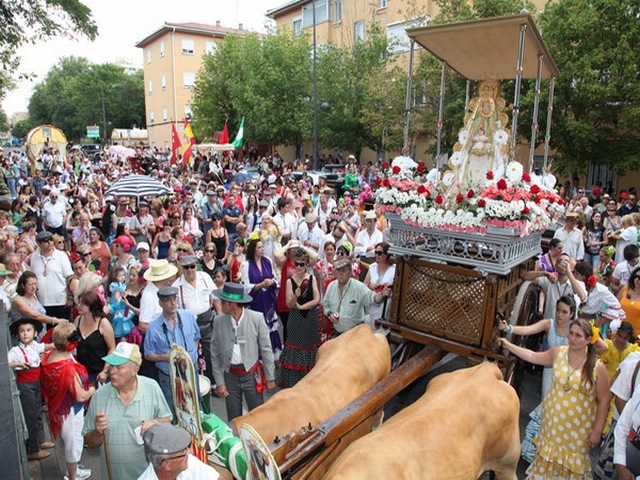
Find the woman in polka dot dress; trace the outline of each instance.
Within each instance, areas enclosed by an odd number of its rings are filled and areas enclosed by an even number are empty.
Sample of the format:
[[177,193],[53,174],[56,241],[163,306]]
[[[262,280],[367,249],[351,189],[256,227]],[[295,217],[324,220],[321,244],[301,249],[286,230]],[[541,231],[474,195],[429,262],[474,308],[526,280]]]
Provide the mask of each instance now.
[[596,358],[596,350],[606,350],[606,344],[597,336],[593,335],[590,323],[582,318],[571,322],[569,332],[569,345],[550,349],[542,352],[535,352],[515,345],[501,338],[502,346],[517,356],[528,362],[553,368],[552,385],[543,401],[541,429],[534,441],[536,445],[536,454],[533,462],[527,471],[528,478],[536,480],[560,479],[565,480],[592,479],[589,450],[599,446],[608,411],[609,401],[609,380],[604,364]]

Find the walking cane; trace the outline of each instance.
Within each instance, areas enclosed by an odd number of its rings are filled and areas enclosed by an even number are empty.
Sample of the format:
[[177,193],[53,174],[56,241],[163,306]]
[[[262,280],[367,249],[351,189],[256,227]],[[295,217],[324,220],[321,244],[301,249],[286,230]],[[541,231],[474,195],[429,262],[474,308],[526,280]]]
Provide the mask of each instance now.
[[107,471],[109,480],[113,480],[113,475],[112,468],[110,460],[110,455],[109,446],[106,428],[102,433],[105,456],[105,459],[107,467]]

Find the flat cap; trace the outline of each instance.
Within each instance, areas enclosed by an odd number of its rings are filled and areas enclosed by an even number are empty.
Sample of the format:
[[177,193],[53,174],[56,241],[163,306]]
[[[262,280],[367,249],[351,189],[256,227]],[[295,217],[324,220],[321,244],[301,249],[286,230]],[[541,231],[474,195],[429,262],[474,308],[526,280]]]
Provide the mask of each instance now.
[[160,299],[172,297],[178,295],[178,288],[170,286],[167,286],[160,288],[157,293],[157,295]]
[[347,259],[341,259],[334,262],[334,270],[340,270],[346,268],[351,268],[351,263],[352,262]]
[[147,429],[143,438],[146,451],[152,454],[171,455],[182,451],[191,445],[192,436],[185,429],[164,422],[153,425]]
[[195,256],[191,255],[187,255],[180,261],[180,265],[184,267],[198,264],[198,260]]

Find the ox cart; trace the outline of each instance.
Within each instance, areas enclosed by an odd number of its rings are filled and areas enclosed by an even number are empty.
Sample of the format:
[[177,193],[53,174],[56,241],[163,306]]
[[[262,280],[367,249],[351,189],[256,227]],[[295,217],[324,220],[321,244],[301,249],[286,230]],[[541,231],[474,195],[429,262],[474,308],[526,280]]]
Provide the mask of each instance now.
[[[487,226],[480,231],[419,226],[402,218],[391,201],[385,214],[389,225],[393,244],[390,251],[396,258],[396,273],[388,316],[378,321],[378,326],[387,332],[391,355],[391,373],[363,394],[318,424],[301,425],[299,430],[280,437],[264,439],[282,478],[303,479],[318,479],[323,477],[334,461],[348,445],[369,432],[380,419],[384,405],[450,353],[464,356],[472,365],[485,359],[497,363],[503,370],[505,378],[519,392],[522,388],[526,366],[520,361],[505,357],[498,347],[498,321],[508,318],[513,325],[525,325],[535,321],[539,303],[538,287],[522,280],[523,272],[533,269],[536,256],[541,253],[541,232],[539,227],[524,230]],[[545,167],[548,148],[553,83],[557,70],[530,16],[525,15],[411,29],[407,31],[412,43],[408,91],[411,91],[411,68],[414,44],[418,43],[443,61],[441,99],[444,95],[444,67],[450,67],[472,82],[516,77],[515,94],[512,111],[511,143],[506,140],[480,158],[472,141],[460,140],[469,144],[469,162],[485,158],[493,163],[502,160],[513,161],[516,143],[520,87],[522,78],[536,78],[536,95],[533,119],[529,172],[533,163],[534,146],[536,142],[539,93],[541,78],[551,78],[551,87],[545,143]],[[496,126],[495,131],[507,139],[505,103],[496,97],[490,101],[491,110],[484,111],[482,103],[467,100],[467,110],[476,112],[465,116],[465,127],[469,135],[483,136],[491,116]],[[521,345],[531,346],[536,339],[514,338]],[[442,122],[441,112],[438,121],[438,153]],[[409,121],[408,116],[405,123],[405,150]],[[460,170],[459,178],[466,179],[469,173]]]

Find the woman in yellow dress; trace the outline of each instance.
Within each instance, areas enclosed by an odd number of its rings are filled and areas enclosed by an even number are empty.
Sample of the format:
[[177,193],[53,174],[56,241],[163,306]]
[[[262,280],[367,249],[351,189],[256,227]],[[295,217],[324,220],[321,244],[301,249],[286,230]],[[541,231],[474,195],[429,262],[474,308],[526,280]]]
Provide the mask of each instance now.
[[536,352],[517,346],[502,338],[501,345],[515,355],[530,363],[553,367],[552,386],[543,400],[541,429],[534,441],[536,445],[536,454],[533,462],[527,471],[527,478],[538,480],[560,479],[565,480],[592,479],[589,450],[599,446],[607,415],[609,404],[609,379],[604,364],[597,359],[596,349],[606,349],[606,345],[592,330],[591,324],[584,319],[572,320],[569,331],[569,345],[550,349],[542,352]]

